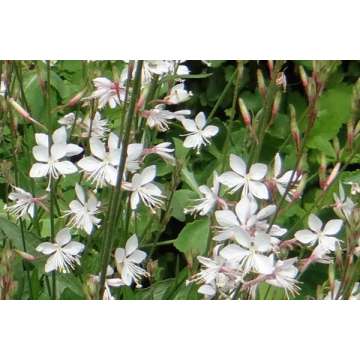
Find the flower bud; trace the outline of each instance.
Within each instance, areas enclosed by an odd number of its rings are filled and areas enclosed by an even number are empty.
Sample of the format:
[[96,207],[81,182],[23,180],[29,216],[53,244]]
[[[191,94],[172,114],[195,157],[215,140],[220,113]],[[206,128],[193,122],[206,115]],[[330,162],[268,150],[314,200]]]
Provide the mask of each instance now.
[[261,69],[257,69],[257,83],[260,95],[264,98],[266,95],[266,87],[264,77],[262,72]]
[[340,151],[341,151],[340,147],[340,143],[338,137],[336,137],[338,136],[334,137],[333,141],[331,142],[333,142],[333,146],[336,156],[337,159],[341,158],[340,157]]
[[331,293],[335,292],[334,291],[335,283],[335,267],[334,263],[330,263],[328,269],[328,275],[329,285]]
[[324,186],[323,190],[326,191],[330,185],[331,185],[337,176],[339,172],[341,164],[339,161],[334,167],[329,176],[326,180]]
[[66,106],[71,107],[75,106],[81,99],[85,93],[86,89],[84,89],[82,90],[75,95],[75,96],[70,99],[66,105]]
[[309,102],[310,102],[314,101],[315,97],[316,97],[317,89],[315,80],[313,78],[309,78],[308,83],[307,90],[307,94]]
[[35,259],[37,258],[32,255],[28,253],[24,252],[20,250],[15,249],[15,252],[21,257],[25,260],[30,261],[32,261],[37,260]]
[[290,117],[290,122],[291,134],[295,142],[296,148],[298,153],[300,151],[301,143],[301,141],[299,129],[297,123],[296,116],[296,112],[295,107],[291,104],[289,105]]
[[240,111],[242,115],[245,126],[247,127],[251,126],[251,117],[246,106],[244,101],[242,100],[244,99],[239,98],[239,103]]
[[308,77],[304,68],[300,64],[299,68],[299,72],[301,80],[303,86],[305,91],[307,92],[308,82]]
[[272,120],[274,120],[278,113],[280,107],[282,94],[280,93],[282,92],[278,91],[275,96],[275,97],[272,108]]
[[347,124],[347,144],[350,149],[352,149],[354,137],[354,129],[352,121],[348,121]]
[[320,188],[324,190],[325,183],[326,179],[326,175],[327,163],[326,157],[324,153],[321,153],[320,161],[319,174],[319,182]]
[[268,60],[267,63],[270,75],[271,77],[273,70],[274,64],[273,60]]

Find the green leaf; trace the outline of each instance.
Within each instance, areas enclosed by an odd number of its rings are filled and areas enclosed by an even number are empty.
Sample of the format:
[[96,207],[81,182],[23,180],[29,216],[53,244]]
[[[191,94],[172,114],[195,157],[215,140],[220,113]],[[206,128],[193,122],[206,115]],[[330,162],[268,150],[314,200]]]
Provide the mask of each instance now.
[[183,222],[185,219],[184,209],[189,205],[191,199],[196,199],[198,195],[194,192],[190,190],[185,189],[181,189],[176,191],[175,192],[172,199],[172,201],[170,206],[171,208],[171,216],[172,216],[178,220]]
[[193,222],[188,224],[184,227],[175,241],[174,246],[180,251],[186,254],[189,254],[193,256],[198,255],[202,255],[206,251],[209,234],[209,230],[210,226],[208,217],[205,219],[196,220]]

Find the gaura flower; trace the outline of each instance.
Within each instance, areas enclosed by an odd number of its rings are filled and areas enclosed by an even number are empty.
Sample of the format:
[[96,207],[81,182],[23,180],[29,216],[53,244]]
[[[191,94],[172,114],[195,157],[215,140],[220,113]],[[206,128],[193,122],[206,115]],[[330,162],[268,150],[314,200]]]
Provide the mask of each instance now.
[[125,248],[117,248],[115,251],[115,260],[117,269],[123,281],[127,286],[131,286],[133,282],[139,287],[141,287],[140,282],[141,278],[148,275],[146,271],[137,265],[142,263],[147,256],[145,252],[138,249],[138,239],[135,233],[128,239],[126,243]]
[[205,146],[210,144],[210,138],[214,136],[218,133],[219,129],[218,127],[211,125],[206,126],[206,118],[204,113],[200,111],[197,115],[194,120],[184,118],[180,120],[184,127],[189,133],[185,135],[186,137],[183,144],[184,147],[189,148],[197,149],[197,153],[200,154],[200,148],[203,144]]
[[144,149],[143,152],[144,158],[148,155],[152,154],[156,154],[160,156],[163,160],[171,165],[175,165],[176,161],[174,157],[174,156],[170,154],[175,151],[174,149],[169,147],[172,145],[170,142],[165,142],[152,146],[154,147]]
[[166,110],[165,109],[163,104],[159,104],[154,108],[150,110],[146,110],[142,112],[142,116],[146,118],[146,123],[150,128],[154,128],[158,131],[163,132],[167,131],[169,128],[169,120],[173,119],[180,120],[184,119],[186,115],[187,116],[191,114],[191,110],[181,110],[173,112]]
[[[103,296],[103,300],[115,300],[115,299],[112,295],[110,289],[110,287],[119,287],[125,285],[125,284],[122,279],[116,277],[112,277],[114,273],[114,269],[109,265],[107,267],[105,283],[104,284],[105,290]],[[101,274],[97,275],[91,275],[90,277],[92,281],[99,284],[100,282]]]
[[335,251],[336,245],[342,240],[340,240],[333,236],[337,234],[341,229],[343,222],[342,220],[336,219],[328,221],[324,227],[321,220],[314,214],[310,214],[308,221],[308,225],[311,230],[300,230],[295,233],[295,237],[300,243],[308,245],[312,245],[317,242],[325,249],[329,251]]
[[121,82],[114,82],[104,77],[94,78],[93,82],[96,89],[92,94],[91,98],[98,98],[98,107],[103,108],[107,104],[109,104],[110,108],[114,108],[118,105],[125,100],[125,88]]
[[[119,166],[121,157],[121,149],[122,145],[117,135],[111,132],[108,139],[108,151],[106,150],[105,145],[100,139],[94,137],[90,138],[90,148],[92,155],[81,159],[77,163],[80,168],[84,170],[91,182],[96,184],[96,187],[102,187],[106,184],[114,186],[116,185],[117,177],[117,167]],[[142,144],[129,144],[127,151],[126,170],[133,172],[139,168],[139,159],[142,154],[143,148]]]
[[63,273],[67,273],[74,269],[76,264],[80,265],[79,254],[83,251],[85,246],[81,243],[76,241],[71,241],[71,236],[69,228],[65,228],[60,230],[55,237],[55,243],[48,242],[44,242],[39,245],[35,250],[42,253],[45,255],[50,255],[45,265],[45,272],[49,272],[57,270]]
[[354,202],[350,199],[352,198],[346,196],[344,189],[341,183],[339,185],[339,196],[335,193],[333,193],[333,197],[335,201],[334,210],[334,211],[338,217],[349,219],[355,206]]
[[12,186],[13,190],[8,196],[9,199],[15,202],[13,205],[4,205],[4,209],[12,215],[14,215],[17,219],[21,218],[25,218],[27,216],[34,217],[35,209],[35,204],[39,204],[43,206],[41,202],[44,198],[44,197],[39,198],[33,197],[31,193],[27,192],[20,187]]
[[124,189],[132,192],[130,200],[132,210],[136,209],[141,200],[152,212],[155,212],[155,208],[160,207],[164,202],[160,199],[164,197],[159,189],[156,185],[152,183],[156,175],[156,165],[151,166],[147,167],[139,174],[134,174],[131,182],[124,182],[123,187]]
[[58,120],[58,123],[66,127],[66,129],[70,129],[74,124],[76,119],[75,114],[73,112],[66,114],[66,115]]
[[188,209],[184,209],[184,212],[192,214],[198,213],[200,216],[204,216],[210,213],[215,209],[218,202],[222,207],[227,208],[226,202],[218,196],[220,187],[218,180],[218,176],[215,170],[213,177],[213,185],[210,189],[207,185],[201,185],[198,190],[204,195],[199,199],[195,200],[198,204]]
[[94,226],[99,227],[100,219],[95,216],[99,211],[100,203],[92,192],[88,192],[88,197],[83,188],[79,184],[75,184],[75,189],[76,195],[78,200],[74,200],[70,202],[69,207],[70,209],[65,212],[66,216],[70,215],[71,217],[69,221],[68,226],[77,228],[82,229],[89,235],[91,234]]
[[269,194],[266,186],[262,182],[267,172],[267,166],[264,164],[258,163],[251,165],[249,172],[247,174],[247,167],[245,162],[239,157],[233,154],[230,154],[230,166],[233,171],[229,171],[222,174],[219,178],[219,182],[223,184],[228,187],[231,194],[242,188],[243,188],[242,196],[246,196],[250,195],[260,199],[268,199]]
[[190,99],[192,95],[193,95],[191,91],[188,92],[185,88],[185,87],[184,83],[179,83],[172,87],[170,91],[169,95],[164,98],[165,103],[168,104],[175,105],[186,101]]

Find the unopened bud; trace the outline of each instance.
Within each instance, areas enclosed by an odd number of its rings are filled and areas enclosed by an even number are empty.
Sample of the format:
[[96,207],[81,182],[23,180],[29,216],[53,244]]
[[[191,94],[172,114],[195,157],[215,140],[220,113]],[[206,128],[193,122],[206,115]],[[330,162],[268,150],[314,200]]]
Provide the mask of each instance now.
[[261,69],[257,69],[257,82],[258,88],[260,95],[264,98],[266,95],[266,87],[264,77],[262,72]]
[[242,115],[245,126],[247,127],[251,126],[251,117],[246,106],[244,101],[242,100],[244,99],[239,98],[239,103],[240,111]]
[[287,85],[287,81],[286,76],[284,72],[279,72],[277,76],[276,83],[278,86],[283,88],[283,92],[286,92]]
[[315,80],[313,78],[309,78],[308,83],[307,90],[307,94],[309,102],[311,102],[315,99],[317,91],[316,89],[317,89]]
[[326,180],[326,176],[327,162],[326,157],[324,153],[321,153],[320,161],[319,174],[319,184],[321,189],[324,189]]
[[275,96],[275,97],[272,108],[272,121],[277,115],[280,107],[282,95],[280,91],[278,91]]
[[21,257],[25,260],[29,261],[33,261],[37,259],[32,255],[23,251],[15,249],[15,252]]
[[273,70],[274,64],[273,60],[268,60],[267,63],[270,75],[271,77]]
[[332,143],[333,141],[333,146],[336,156],[337,159],[341,158],[340,157],[340,143],[338,138],[337,136],[333,139]]
[[352,121],[348,121],[347,124],[347,145],[348,145],[350,149],[352,149],[354,138],[354,129]]
[[334,167],[329,176],[326,180],[324,186],[323,190],[326,191],[330,185],[331,185],[337,176],[339,172],[341,164],[339,161]]
[[295,107],[291,104],[289,105],[290,117],[290,122],[291,134],[295,142],[296,148],[298,152],[300,151],[301,143],[301,141],[299,129],[297,123],[296,116],[296,112]]
[[75,96],[70,99],[66,105],[66,106],[71,107],[75,106],[81,99],[85,93],[86,91],[86,89],[81,90],[83,91],[78,92]]
[[303,173],[300,181],[298,185],[294,191],[292,192],[292,196],[295,201],[301,197],[307,182],[308,175]]
[[306,92],[307,92],[308,82],[308,77],[304,68],[302,67],[304,66],[299,66],[299,72],[302,84]]
[[143,94],[141,94],[136,104],[135,108],[135,112],[139,112],[143,107],[145,102],[145,95]]

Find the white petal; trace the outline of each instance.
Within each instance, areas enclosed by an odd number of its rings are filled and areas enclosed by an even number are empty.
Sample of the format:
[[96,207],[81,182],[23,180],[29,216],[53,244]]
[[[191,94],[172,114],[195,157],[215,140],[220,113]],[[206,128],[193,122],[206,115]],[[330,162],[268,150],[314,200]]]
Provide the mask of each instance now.
[[135,250],[128,258],[128,260],[136,264],[140,264],[146,258],[147,254],[143,251],[139,250]]
[[91,153],[99,159],[103,160],[105,158],[106,154],[105,146],[98,138],[92,137],[89,141],[90,145]]
[[248,255],[249,252],[241,247],[235,244],[231,244],[226,246],[220,251],[220,255],[227,260],[240,262],[244,257]]
[[219,176],[218,181],[226,186],[230,188],[238,187],[240,188],[243,186],[244,182],[244,178],[236,173],[232,171],[228,171]]
[[66,156],[74,156],[79,154],[83,152],[83,148],[77,145],[73,144],[67,144],[66,147]]
[[207,138],[215,136],[218,133],[219,129],[218,127],[211,125],[209,125],[201,132],[202,136],[206,137]]
[[256,197],[260,199],[268,199],[269,196],[267,188],[263,183],[256,181],[249,181],[249,191]]
[[276,206],[274,205],[269,205],[259,211],[257,215],[257,219],[259,220],[263,220],[269,217],[274,214],[276,210]]
[[40,244],[39,244],[36,249],[37,252],[40,252],[46,255],[47,255],[51,254],[57,250],[57,246],[55,244],[48,242],[44,242]]
[[64,144],[53,144],[50,149],[51,151],[51,157],[53,161],[58,160],[66,156],[66,145]]
[[241,224],[245,225],[247,221],[252,214],[251,213],[250,202],[248,198],[247,197],[243,197],[236,205],[235,210],[238,217],[241,223]]
[[212,286],[208,284],[203,284],[203,285],[199,287],[198,292],[199,293],[207,296],[212,297],[216,294],[216,289]]
[[319,244],[329,251],[335,251],[336,245],[339,241],[336,237],[326,236],[320,236],[319,239]]
[[197,128],[194,120],[184,118],[180,120],[183,126],[187,131],[192,132],[198,132],[198,128]]
[[320,232],[323,225],[322,221],[315,215],[314,214],[310,214],[308,220],[308,224],[310,229],[317,233]]
[[311,231],[306,229],[307,230],[300,230],[295,233],[295,235],[294,235],[297,240],[304,244],[309,244],[315,242],[317,239],[317,234],[315,234]]
[[230,168],[243,177],[246,175],[246,163],[239,157],[233,154],[230,154]]
[[131,209],[134,210],[136,209],[138,205],[140,200],[138,192],[133,192],[131,196],[130,203],[131,201]]
[[36,163],[32,165],[29,176],[33,178],[43,177],[47,175],[49,168],[48,164],[38,163]]
[[229,227],[238,226],[240,225],[237,218],[233,212],[229,210],[219,210],[215,212],[215,215],[216,219],[220,226],[225,227]]
[[332,220],[328,221],[324,228],[323,233],[327,235],[334,235],[338,233],[341,229],[343,222],[344,221],[337,219]]
[[202,112],[201,112],[197,114],[195,118],[195,123],[198,129],[203,129],[205,127],[206,123],[206,118],[204,113]]
[[117,178],[117,170],[113,167],[109,165],[105,167],[105,179],[107,183],[113,186],[116,186]]
[[48,147],[49,143],[48,135],[43,133],[36,133],[35,135],[35,139],[37,144],[46,147]]
[[274,177],[276,178],[281,174],[282,168],[282,163],[281,158],[279,153],[278,152],[275,156],[274,165]]
[[138,239],[136,235],[137,234],[134,234],[128,239],[126,243],[125,250],[126,256],[128,256],[134,252],[138,247]]
[[271,274],[274,270],[274,266],[273,262],[272,257],[265,256],[260,254],[255,254],[254,257],[254,266],[258,273],[259,272],[261,274]]
[[85,157],[78,161],[77,164],[80,168],[88,172],[93,172],[97,170],[101,165],[101,162],[95,158],[91,156],[87,157]]
[[183,143],[183,146],[186,148],[194,148],[199,147],[202,143],[202,137],[201,135],[197,133],[198,134],[193,134],[186,137]]
[[59,172],[64,175],[76,173],[78,170],[77,168],[74,164],[69,161],[59,161],[58,163],[57,161],[54,165]]
[[75,185],[75,192],[77,197],[82,204],[85,204],[86,200],[84,189],[77,183]]
[[251,165],[249,172],[250,178],[257,181],[262,180],[265,176],[267,172],[267,166],[264,164],[258,163]]
[[[119,137],[114,133],[110,133],[109,136],[108,140],[108,144],[109,150],[111,150],[120,149],[121,145],[121,143]],[[120,143],[120,147],[119,145]]]
[[52,136],[54,145],[55,144],[65,144],[67,140],[67,135],[65,126],[62,126],[54,131],[53,135]]
[[140,175],[141,177],[140,185],[143,185],[149,183],[155,178],[156,174],[156,166],[154,165],[150,165],[152,166],[147,167],[142,171]]
[[85,247],[85,245],[79,242],[75,241],[72,241],[65,246],[64,246],[62,250],[66,253],[67,253],[74,256],[75,255],[77,255],[83,251]]
[[32,150],[34,158],[38,161],[44,162],[48,162],[49,157],[48,148],[44,146],[40,145],[35,145]]
[[121,248],[117,248],[115,251],[115,255],[114,253],[116,263],[120,263],[119,264],[123,263],[123,262],[125,258],[125,249]]
[[127,150],[127,160],[137,160],[142,155],[143,149],[143,144],[133,143],[134,144],[129,144]]
[[57,269],[58,261],[58,257],[61,256],[59,253],[55,253],[55,254],[49,257],[45,265],[45,272],[48,272],[46,273],[53,271]]
[[70,242],[71,240],[71,234],[69,228],[64,228],[57,233],[55,237],[55,240],[58,245],[63,246]]

